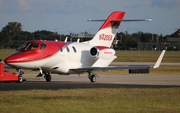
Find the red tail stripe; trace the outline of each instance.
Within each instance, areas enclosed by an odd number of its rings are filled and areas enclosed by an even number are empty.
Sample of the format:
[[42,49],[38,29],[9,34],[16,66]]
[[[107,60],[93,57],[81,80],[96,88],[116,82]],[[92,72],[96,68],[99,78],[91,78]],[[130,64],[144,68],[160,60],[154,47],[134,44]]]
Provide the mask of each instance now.
[[119,26],[120,24],[120,22],[111,22],[111,20],[121,20],[124,16],[125,12],[116,11],[112,13],[111,13],[107,19],[104,23],[100,28],[99,30],[112,26]]

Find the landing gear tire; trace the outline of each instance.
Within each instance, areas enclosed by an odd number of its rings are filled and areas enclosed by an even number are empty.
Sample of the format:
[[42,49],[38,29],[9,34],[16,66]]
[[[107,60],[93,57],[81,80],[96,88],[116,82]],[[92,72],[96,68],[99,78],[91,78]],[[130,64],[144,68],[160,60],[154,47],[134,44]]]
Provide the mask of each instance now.
[[18,76],[18,82],[21,83],[23,82],[23,78],[21,74]]
[[96,76],[95,75],[91,75],[89,78],[92,83],[96,82]]
[[50,76],[52,75],[48,74],[45,76],[46,82],[51,82],[52,77]]

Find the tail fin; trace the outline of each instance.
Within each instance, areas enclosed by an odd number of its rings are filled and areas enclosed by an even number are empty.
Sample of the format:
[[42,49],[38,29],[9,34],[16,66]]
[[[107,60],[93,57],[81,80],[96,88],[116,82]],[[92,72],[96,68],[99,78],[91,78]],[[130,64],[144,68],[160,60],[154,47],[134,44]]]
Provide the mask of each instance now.
[[113,11],[105,21],[101,27],[100,28],[96,35],[94,36],[92,40],[88,41],[89,44],[96,46],[103,46],[110,47],[118,30],[119,24],[120,26],[121,21],[115,21],[118,20],[122,20],[124,16],[125,12],[115,11],[114,13]]

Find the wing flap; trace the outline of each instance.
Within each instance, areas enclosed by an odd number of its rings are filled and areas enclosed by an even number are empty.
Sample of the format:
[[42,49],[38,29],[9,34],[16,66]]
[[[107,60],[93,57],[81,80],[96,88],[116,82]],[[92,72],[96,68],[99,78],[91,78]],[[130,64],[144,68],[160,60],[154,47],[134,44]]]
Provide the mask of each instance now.
[[136,65],[131,65],[129,66],[114,66],[100,67],[84,67],[75,69],[71,69],[71,70],[76,71],[85,71],[83,72],[90,71],[97,71],[102,70],[100,71],[110,70],[125,69],[130,69],[128,70],[133,69],[149,69],[153,67],[154,66],[142,65],[144,66]]

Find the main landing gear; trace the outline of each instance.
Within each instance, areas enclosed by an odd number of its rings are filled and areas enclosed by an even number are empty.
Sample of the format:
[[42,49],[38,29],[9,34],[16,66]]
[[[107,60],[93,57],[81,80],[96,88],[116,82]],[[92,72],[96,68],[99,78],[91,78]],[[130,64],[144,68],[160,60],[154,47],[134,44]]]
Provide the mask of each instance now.
[[42,77],[44,74],[44,77],[46,81],[47,82],[51,82],[52,77],[51,76],[49,73],[40,73],[35,77]]
[[96,77],[99,77],[97,75],[92,72],[88,72],[88,77],[92,83],[96,82]]
[[42,77],[44,75],[45,80],[46,78],[46,82],[50,82],[52,78],[50,74],[50,73],[43,72],[43,71],[40,66],[39,69],[40,73],[35,77]]
[[44,76],[44,77],[46,80],[46,82],[50,82],[52,78],[50,74],[48,73],[47,72]]

